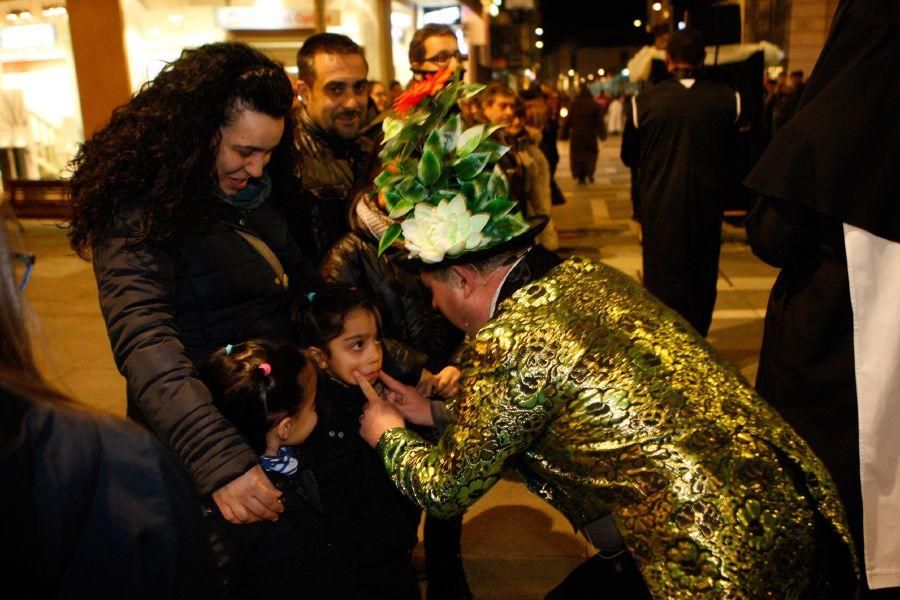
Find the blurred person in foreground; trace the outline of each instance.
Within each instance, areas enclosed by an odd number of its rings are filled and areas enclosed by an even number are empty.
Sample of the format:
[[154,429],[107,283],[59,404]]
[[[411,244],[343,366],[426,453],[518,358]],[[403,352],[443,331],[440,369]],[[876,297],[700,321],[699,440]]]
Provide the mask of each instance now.
[[638,166],[643,253],[644,285],[660,300],[684,316],[703,337],[708,333],[715,304],[724,202],[732,183],[728,176],[737,136],[737,121],[740,115],[740,95],[732,88],[706,79],[701,69],[706,54],[700,31],[688,28],[670,33],[665,61],[673,77],[660,82],[633,98],[631,109],[639,156],[630,166]]
[[21,260],[21,255],[11,256],[4,226],[0,228],[0,474],[4,483],[0,506],[5,516],[0,525],[0,536],[8,552],[0,567],[5,598],[97,598],[182,599],[220,598],[221,592],[197,501],[186,477],[166,449],[146,432],[118,418],[89,410],[49,387],[36,367],[24,318],[23,281],[15,280],[11,260]]
[[[461,393],[447,405],[452,419],[435,445],[404,428],[404,416],[420,425],[435,422],[431,403],[412,388],[381,374],[389,403],[378,396],[360,372],[355,376],[368,397],[360,433],[379,453],[395,484],[411,499],[438,517],[456,514],[482,497],[510,469],[515,469],[530,489],[562,511],[599,551],[547,598],[754,598],[852,598],[856,583],[853,554],[841,505],[827,471],[800,437],[753,391],[736,368],[716,353],[681,316],[664,306],[631,278],[604,264],[577,257],[564,261],[532,242],[547,219],[524,220],[495,165],[498,148],[479,130],[460,132],[446,116],[453,99],[443,95],[469,89],[454,86],[422,100],[385,145],[384,161],[390,163],[407,142],[423,148],[436,127],[448,132],[445,143],[411,155],[430,186],[381,241],[405,248],[432,293],[434,305],[470,337],[462,355]],[[381,180],[383,190],[406,185],[400,177]],[[458,164],[457,151],[470,151],[475,158]],[[423,114],[437,115],[431,127],[420,124]]]
[[756,388],[809,443],[831,472],[847,511],[851,531],[866,572],[865,598],[900,598],[900,435],[900,313],[897,309],[900,294],[900,213],[897,202],[900,126],[896,111],[900,103],[900,84],[894,74],[900,72],[900,5],[886,0],[844,0],[838,6],[832,28],[795,114],[774,139],[744,184],[762,196],[747,219],[748,240],[757,256],[781,270],[769,297]]
[[234,524],[276,519],[284,509],[278,491],[265,475],[247,441],[215,407],[209,390],[197,373],[211,352],[232,342],[256,337],[284,341],[290,336],[290,295],[319,280],[292,239],[281,205],[295,201],[298,192],[294,178],[292,88],[283,67],[247,45],[220,42],[186,50],[124,105],[115,111],[109,123],[83,144],[73,162],[74,173],[70,181],[72,215],[68,233],[73,250],[92,259],[101,307],[116,365],[127,381],[127,415],[152,431],[178,458],[191,475],[199,495],[212,498],[221,515]]

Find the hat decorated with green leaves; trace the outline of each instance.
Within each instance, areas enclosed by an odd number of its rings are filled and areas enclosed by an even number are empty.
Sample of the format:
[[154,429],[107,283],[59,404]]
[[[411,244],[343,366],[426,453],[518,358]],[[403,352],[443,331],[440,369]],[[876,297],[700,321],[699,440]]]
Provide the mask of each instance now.
[[380,156],[384,169],[375,180],[376,187],[385,195],[390,218],[396,221],[380,238],[379,255],[392,245],[401,244],[409,253],[409,258],[417,259],[426,265],[438,266],[461,261],[507,245],[511,241],[536,230],[536,225],[527,223],[520,212],[516,212],[517,202],[509,197],[509,184],[497,162],[509,149],[490,137],[501,126],[476,125],[465,129],[456,106],[458,99],[471,97],[481,91],[485,86],[461,82],[460,72],[448,69],[436,73],[415,84],[395,100],[394,108],[399,118],[388,117],[383,121],[384,141]]

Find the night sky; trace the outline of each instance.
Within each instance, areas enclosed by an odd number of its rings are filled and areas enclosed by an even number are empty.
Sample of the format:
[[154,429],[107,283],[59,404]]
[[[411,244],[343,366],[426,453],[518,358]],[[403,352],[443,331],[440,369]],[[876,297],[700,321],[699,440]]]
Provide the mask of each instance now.
[[642,28],[635,28],[633,24],[634,19],[646,20],[647,5],[645,0],[541,0],[545,43],[548,49],[553,49],[556,45],[569,41],[595,46],[643,45],[652,39]]

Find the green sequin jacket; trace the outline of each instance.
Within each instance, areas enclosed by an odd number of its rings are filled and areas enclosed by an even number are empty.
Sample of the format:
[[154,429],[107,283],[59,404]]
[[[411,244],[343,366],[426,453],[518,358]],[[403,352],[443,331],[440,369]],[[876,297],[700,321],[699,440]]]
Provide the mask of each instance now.
[[[603,264],[575,258],[562,263],[500,304],[494,315],[464,351],[462,393],[449,407],[456,420],[434,446],[404,428],[386,431],[377,447],[393,480],[405,494],[434,515],[450,515],[477,501],[498,479],[506,467],[514,467],[529,488],[564,513],[577,528],[610,512],[655,598],[792,598],[803,592],[812,573],[814,504],[849,544],[843,511],[830,476],[802,439],[755,393],[745,379],[684,321],[623,274]],[[807,497],[799,493],[785,467],[802,474]]]

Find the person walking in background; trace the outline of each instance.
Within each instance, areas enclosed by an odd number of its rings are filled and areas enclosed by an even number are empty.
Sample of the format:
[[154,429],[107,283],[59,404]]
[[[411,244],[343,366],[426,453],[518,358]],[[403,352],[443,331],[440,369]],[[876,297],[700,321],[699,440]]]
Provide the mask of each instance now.
[[285,208],[294,239],[316,267],[336,241],[349,230],[348,213],[354,187],[368,171],[366,162],[371,144],[369,139],[361,135],[369,103],[368,66],[362,48],[346,36],[332,33],[311,35],[297,52],[298,79],[295,88],[302,101],[297,115],[294,142],[299,158],[295,169],[302,185],[302,192],[297,201],[287,202]]
[[697,30],[689,28],[670,34],[666,61],[673,78],[660,82],[632,99],[632,113],[638,141],[639,193],[642,228],[644,283],[648,290],[685,317],[703,337],[708,333],[715,303],[724,201],[730,182],[727,177],[737,135],[737,122],[740,112],[740,96],[730,87],[704,79],[701,71],[705,54],[703,39]]
[[298,192],[294,178],[292,88],[283,66],[241,43],[216,43],[185,51],[112,116],[110,122],[83,144],[73,162],[74,173],[70,181],[72,215],[68,232],[72,248],[81,255],[92,255],[101,308],[118,370],[127,378],[127,415],[150,429],[176,455],[192,477],[199,495],[211,497],[224,517],[235,524],[276,519],[282,510],[279,492],[266,477],[247,441],[214,406],[210,392],[196,373],[212,351],[236,340],[255,338],[286,339],[290,334],[289,291],[314,285],[319,278],[297,249],[279,205],[293,201]]
[[613,98],[610,102],[607,113],[608,127],[609,134],[618,135],[624,131],[624,95],[621,95]]
[[562,137],[570,140],[570,164],[573,177],[581,184],[588,182],[593,183],[598,155],[598,139],[603,133],[602,110],[594,100],[587,86],[582,86],[569,109],[569,113],[564,122]]
[[900,439],[897,434],[900,409],[900,322],[897,309],[900,292],[900,210],[895,196],[900,185],[900,123],[895,112],[900,104],[900,82],[891,75],[900,71],[900,6],[889,0],[843,0],[837,8],[831,31],[793,117],[776,136],[744,184],[761,196],[747,220],[748,239],[756,255],[781,270],[769,297],[756,388],[806,440],[831,471],[846,509],[851,533],[866,571],[864,598],[900,598]]

